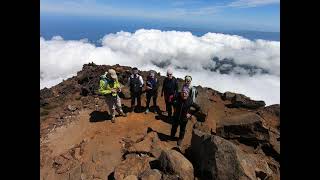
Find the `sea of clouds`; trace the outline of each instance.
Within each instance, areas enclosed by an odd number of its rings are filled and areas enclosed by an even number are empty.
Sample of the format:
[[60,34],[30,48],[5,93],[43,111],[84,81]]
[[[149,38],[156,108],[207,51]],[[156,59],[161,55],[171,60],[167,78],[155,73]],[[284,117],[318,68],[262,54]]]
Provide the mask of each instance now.
[[61,36],[56,36],[49,40],[40,37],[40,89],[58,84],[64,79],[74,76],[82,67],[86,63],[93,62],[100,65],[105,64],[112,65],[117,64],[129,66],[135,66],[142,70],[155,70],[164,75],[168,67],[174,68],[174,76],[182,78],[187,74],[193,76],[193,84],[210,87],[221,92],[230,91],[244,94],[255,100],[264,100],[267,105],[280,103],[280,41],[275,41],[259,40],[251,41],[240,36],[215,33],[208,33],[200,37],[192,35],[190,32],[150,30],[140,29],[133,33],[125,32],[121,31],[114,34],[107,34],[101,40],[101,46],[97,46],[89,42],[85,39],[79,40],[64,40]]

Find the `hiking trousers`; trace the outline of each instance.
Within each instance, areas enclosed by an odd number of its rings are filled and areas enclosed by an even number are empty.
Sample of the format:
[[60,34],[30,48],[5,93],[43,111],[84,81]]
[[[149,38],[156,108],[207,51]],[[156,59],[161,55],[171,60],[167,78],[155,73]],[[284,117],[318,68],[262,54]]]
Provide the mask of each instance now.
[[173,104],[172,99],[168,98],[171,96],[173,96],[173,94],[164,94],[164,97],[166,106],[166,110],[168,113],[168,117],[171,118],[172,114]]
[[134,107],[135,105],[136,100],[137,102],[137,107],[141,107],[141,92],[134,92],[136,93],[132,92],[131,93],[131,107]]
[[178,126],[180,126],[179,139],[180,140],[182,140],[184,138],[186,127],[188,121],[187,119],[183,120],[179,120],[177,117],[173,117],[173,119],[171,131],[171,137],[174,137],[177,131]]
[[106,102],[109,108],[109,112],[114,118],[115,114],[115,110],[116,111],[120,114],[123,114],[123,111],[121,105],[121,100],[119,96],[117,95],[118,96],[107,95],[106,98]]
[[155,108],[157,105],[157,94],[155,93],[148,93],[147,91],[146,96],[146,100],[147,98],[146,104],[146,108],[149,108],[151,100],[152,97],[153,100],[153,104]]

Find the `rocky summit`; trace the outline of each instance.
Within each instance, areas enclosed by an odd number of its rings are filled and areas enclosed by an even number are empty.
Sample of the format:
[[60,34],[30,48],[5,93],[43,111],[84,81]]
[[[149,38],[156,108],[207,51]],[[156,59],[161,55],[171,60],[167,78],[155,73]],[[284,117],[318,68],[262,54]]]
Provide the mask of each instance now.
[[[197,86],[198,93],[197,101],[201,109],[187,124],[185,136],[180,146],[177,146],[177,138],[170,138],[171,122],[164,113],[165,105],[163,97],[158,96],[158,105],[161,110],[157,113],[129,112],[127,117],[117,117],[116,122],[112,124],[105,98],[97,93],[100,75],[112,67],[117,71],[119,81],[123,86],[121,95],[123,109],[126,113],[130,106],[130,96],[129,89],[125,85],[130,74],[131,67],[116,65],[112,66],[90,63],[84,65],[77,75],[68,79],[53,87],[40,90],[40,177],[45,180],[60,179],[90,180],[97,179],[140,179],[144,180],[179,179],[186,180],[197,179],[205,180],[214,179],[223,180],[246,179],[252,180],[259,179],[280,179],[280,104],[265,106],[265,102],[258,100],[253,100],[246,96],[235,92],[219,92],[210,88]],[[160,81],[159,92],[164,78],[159,72],[156,76]],[[147,70],[140,73],[145,81],[148,74]],[[145,107],[146,97],[142,94],[142,106]],[[184,80],[178,78],[180,88]]]

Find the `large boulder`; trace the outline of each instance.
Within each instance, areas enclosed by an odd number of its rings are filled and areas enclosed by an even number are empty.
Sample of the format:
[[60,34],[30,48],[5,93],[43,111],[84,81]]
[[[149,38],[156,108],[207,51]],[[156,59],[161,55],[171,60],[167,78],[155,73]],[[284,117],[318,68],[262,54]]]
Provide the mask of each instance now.
[[213,130],[208,126],[208,125],[203,122],[196,122],[193,127],[193,129],[197,129],[203,132],[211,134],[211,133],[215,133],[211,131]]
[[229,100],[230,101],[235,97],[236,93],[233,93],[228,91],[224,93],[223,93],[221,98],[224,100]]
[[250,99],[250,98],[240,94],[236,94],[231,101],[234,108],[235,107],[239,108],[241,107],[251,109],[256,109],[262,107],[264,107],[266,105],[264,101],[255,101]]
[[151,131],[139,141],[139,140],[135,143],[130,146],[125,150],[127,154],[138,153],[142,153],[147,154],[156,158],[159,158],[160,154],[161,154],[162,150],[167,150],[169,149],[169,145],[165,142],[161,141],[158,137],[157,133],[153,131]]
[[227,139],[238,139],[243,142],[246,143],[251,143],[253,144],[249,144],[255,146],[259,144],[259,142],[268,142],[269,140],[269,134],[268,130],[263,124],[263,119],[258,115],[254,113],[244,113],[246,114],[242,114],[233,116],[228,116],[222,120],[218,123],[217,131],[217,135]]
[[162,152],[159,158],[163,171],[168,173],[170,174],[174,174],[178,175],[181,179],[186,180],[193,180],[194,178],[194,171],[193,166],[189,160],[184,157],[181,153],[175,150],[171,149],[171,150],[162,151]]
[[266,105],[264,101],[258,101],[252,100],[248,97],[242,94],[239,94],[230,92],[226,92],[222,94],[222,99],[225,100],[231,101],[231,104],[227,105],[230,107],[237,108],[257,109],[261,107],[263,107]]
[[219,123],[217,129],[217,135],[218,135],[226,139],[231,139],[239,141],[241,143],[251,146],[255,148],[262,148],[263,152],[268,156],[272,156],[275,160],[279,161],[280,157],[280,132],[270,126],[269,128],[262,117],[255,113],[246,113],[244,114],[237,115],[235,116],[227,117],[220,122]]
[[139,177],[143,172],[149,169],[150,169],[150,163],[149,165],[150,158],[146,156],[142,157],[138,156],[128,156],[126,160],[122,161],[119,165],[115,167],[114,174],[114,176],[115,180],[122,180],[126,178],[127,176],[132,175]]
[[152,145],[160,141],[156,132],[153,131],[149,133],[144,137],[143,136],[143,140],[134,144],[128,148],[128,152],[130,153],[137,152],[150,152],[152,148]]
[[193,134],[192,147],[192,154],[195,167],[201,176],[201,179],[215,179],[219,180],[240,179],[254,179],[261,178],[262,174],[264,177],[262,178],[272,177],[275,173],[270,168],[268,164],[263,158],[244,153],[240,148],[231,142],[222,138],[218,136],[207,134],[209,133],[204,133],[194,128]]

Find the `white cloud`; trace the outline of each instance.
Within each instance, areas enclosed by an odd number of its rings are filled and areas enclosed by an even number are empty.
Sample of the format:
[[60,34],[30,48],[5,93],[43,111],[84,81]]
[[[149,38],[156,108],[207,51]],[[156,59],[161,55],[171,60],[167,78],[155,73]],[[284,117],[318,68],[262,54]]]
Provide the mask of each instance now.
[[[164,74],[167,68],[160,67],[159,64],[169,63],[175,70],[176,77],[184,77],[185,74],[192,74],[195,85],[207,86],[222,92],[227,91],[233,91],[238,93],[242,93],[254,99],[263,99],[267,104],[280,103],[280,42],[260,40],[252,41],[239,36],[235,36],[213,33],[208,33],[203,36],[199,37],[193,35],[189,32],[165,31],[140,29],[134,33],[124,32],[119,32],[115,34],[107,34],[102,40],[102,46],[98,47],[83,40],[75,41],[70,41],[64,40],[60,37],[55,37],[50,40],[40,39],[40,67],[42,79],[40,81],[41,88],[46,87],[56,84],[60,80],[75,75],[77,71],[81,70],[83,64],[94,61],[97,64],[118,64],[130,66],[136,66],[143,70],[148,70],[153,69]],[[228,62],[224,58],[233,58],[233,65],[237,66],[228,74],[220,74],[218,70],[213,72],[208,69],[218,67],[217,62],[222,63]],[[257,72],[261,69],[268,71],[267,74],[258,73],[249,76],[247,70],[240,65],[242,65],[258,68]],[[219,58],[218,62],[212,60],[213,56]],[[227,64],[223,64],[220,68],[230,66]]]

